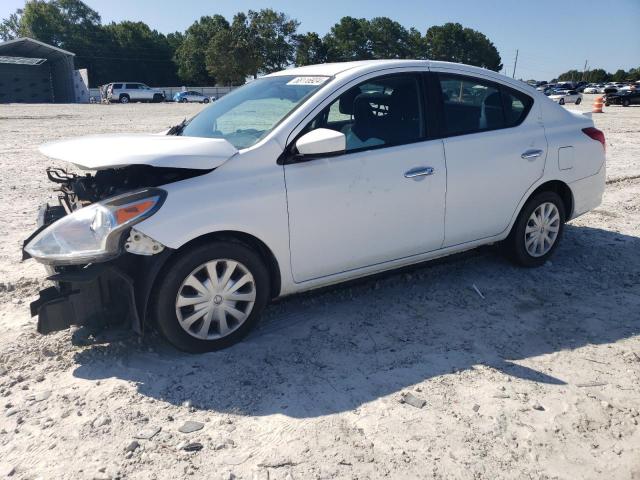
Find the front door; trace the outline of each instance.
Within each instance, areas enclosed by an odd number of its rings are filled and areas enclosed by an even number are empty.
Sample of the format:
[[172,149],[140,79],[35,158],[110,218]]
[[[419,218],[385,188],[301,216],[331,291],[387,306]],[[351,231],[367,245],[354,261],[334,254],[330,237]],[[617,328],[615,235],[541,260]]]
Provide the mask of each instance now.
[[291,264],[295,282],[302,282],[427,252],[442,247],[443,237],[446,176],[442,140],[428,140],[425,133],[424,108],[420,74],[405,73],[374,78],[349,89],[320,113],[305,129],[305,133],[316,128],[328,128],[340,131],[346,135],[347,146],[345,154],[284,165],[289,216]]

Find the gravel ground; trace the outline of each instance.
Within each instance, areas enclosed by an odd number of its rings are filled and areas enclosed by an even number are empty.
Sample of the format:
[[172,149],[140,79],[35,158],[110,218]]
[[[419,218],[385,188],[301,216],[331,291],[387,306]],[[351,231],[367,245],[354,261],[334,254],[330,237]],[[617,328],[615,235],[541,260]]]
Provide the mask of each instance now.
[[[197,478],[288,479],[337,478],[640,479],[640,127],[640,107],[611,107],[594,119],[607,136],[608,186],[600,208],[571,222],[556,256],[543,268],[528,271],[510,265],[494,248],[485,248],[407,270],[282,301],[269,307],[259,327],[242,343],[225,351],[198,356],[181,355],[152,333],[140,340],[124,329],[91,334],[80,330],[39,336],[27,307],[43,283],[43,269],[33,262],[19,263],[21,241],[34,229],[36,208],[52,194],[42,169],[51,163],[36,151],[38,145],[51,139],[99,132],[158,131],[201,109],[200,105],[0,105],[0,202],[5,213],[0,217],[0,479],[164,479]],[[593,99],[586,95],[581,110],[588,110]]]

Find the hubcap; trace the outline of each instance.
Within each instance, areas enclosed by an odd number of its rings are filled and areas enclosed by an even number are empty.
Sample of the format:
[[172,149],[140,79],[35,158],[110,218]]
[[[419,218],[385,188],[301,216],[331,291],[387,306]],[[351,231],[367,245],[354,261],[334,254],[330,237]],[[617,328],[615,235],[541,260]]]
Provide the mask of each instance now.
[[550,202],[545,202],[538,206],[533,212],[529,218],[525,230],[525,246],[528,254],[534,257],[540,257],[548,253],[556,241],[560,227],[560,215],[556,205]]
[[178,291],[175,304],[177,318],[181,326],[189,335],[202,340],[209,340],[223,338],[239,328],[244,323],[251,313],[256,297],[256,289],[254,277],[243,264],[229,259],[218,259],[206,263],[193,270],[182,283]]

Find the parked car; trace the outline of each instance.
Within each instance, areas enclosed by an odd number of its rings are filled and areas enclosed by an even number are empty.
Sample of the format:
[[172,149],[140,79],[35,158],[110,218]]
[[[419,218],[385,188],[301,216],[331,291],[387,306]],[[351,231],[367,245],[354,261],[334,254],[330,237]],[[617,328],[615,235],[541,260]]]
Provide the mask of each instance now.
[[152,88],[142,83],[132,82],[117,82],[109,85],[108,94],[108,98],[110,102],[128,103],[131,102],[161,102],[165,100],[165,96],[164,92],[158,89]]
[[588,86],[587,88],[586,86],[583,92],[583,93],[588,94],[595,94],[599,92],[599,90],[597,86]]
[[626,90],[615,93],[607,94],[604,100],[606,106],[615,105],[621,105],[627,107],[636,104],[640,104],[640,90]]
[[210,98],[197,91],[182,91],[184,92],[179,92],[174,95],[173,99],[175,102],[186,103],[205,103],[205,104],[210,102]]
[[261,77],[235,90],[162,134],[102,135],[56,141],[41,147],[41,153],[95,172],[79,176],[57,169],[48,169],[62,204],[42,209],[39,229],[25,242],[24,253],[47,265],[56,286],[43,290],[30,309],[39,316],[38,332],[45,333],[73,324],[128,319],[136,333],[151,321],[174,346],[192,353],[213,350],[232,345],[250,332],[269,300],[499,242],[515,262],[528,268],[542,265],[556,252],[566,222],[600,205],[605,185],[605,140],[589,116],[565,110],[521,82],[481,68],[436,61],[380,60],[297,67]]
[[556,90],[549,95],[550,99],[562,105],[566,103],[574,103],[578,106],[582,100],[582,95],[574,90]]

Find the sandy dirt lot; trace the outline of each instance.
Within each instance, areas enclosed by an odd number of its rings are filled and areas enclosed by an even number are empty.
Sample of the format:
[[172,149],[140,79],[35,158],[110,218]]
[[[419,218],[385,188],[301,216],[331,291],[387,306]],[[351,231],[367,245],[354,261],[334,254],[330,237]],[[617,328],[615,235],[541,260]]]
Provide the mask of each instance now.
[[[243,343],[222,352],[196,356],[177,353],[154,333],[139,339],[125,329],[94,333],[64,331],[43,337],[37,334],[27,306],[43,283],[43,269],[32,261],[20,263],[20,243],[34,228],[37,207],[52,195],[43,169],[51,163],[35,150],[47,140],[89,133],[160,130],[201,109],[199,105],[0,105],[0,401],[0,478],[35,479],[313,479],[317,478],[554,479],[640,479],[640,108],[610,107],[594,121],[607,134],[608,184],[603,204],[596,210],[571,222],[555,258],[541,269],[525,270],[512,266],[493,248],[485,248],[430,264],[341,287],[287,299],[269,307],[259,327]],[[182,434],[187,421],[201,429]],[[590,108],[588,95],[581,109]]]

